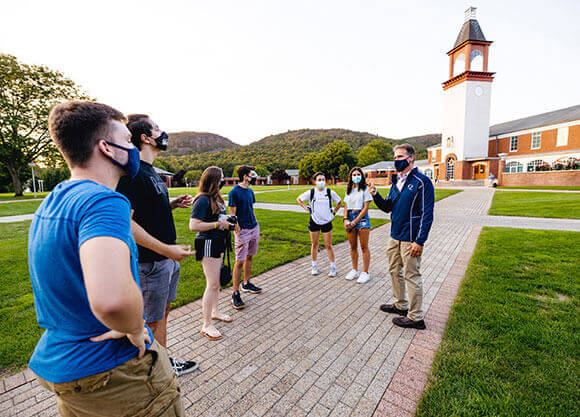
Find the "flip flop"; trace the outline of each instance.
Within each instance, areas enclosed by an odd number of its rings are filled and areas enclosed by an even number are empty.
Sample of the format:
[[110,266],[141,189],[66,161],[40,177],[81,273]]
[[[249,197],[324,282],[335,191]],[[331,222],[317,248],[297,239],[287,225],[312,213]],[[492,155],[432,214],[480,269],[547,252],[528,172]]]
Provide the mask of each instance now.
[[209,339],[213,341],[221,339],[223,336],[221,334],[218,336],[213,336],[211,335],[207,332],[203,330],[201,330],[200,333]]
[[233,321],[233,320],[229,315],[225,314],[223,314],[222,318],[216,316],[212,316],[212,319],[227,323],[229,323]]

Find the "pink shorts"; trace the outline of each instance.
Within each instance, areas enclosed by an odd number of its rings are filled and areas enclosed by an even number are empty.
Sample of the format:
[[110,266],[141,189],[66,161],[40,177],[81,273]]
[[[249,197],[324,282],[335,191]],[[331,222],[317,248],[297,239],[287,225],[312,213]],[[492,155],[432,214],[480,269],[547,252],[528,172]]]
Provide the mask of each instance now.
[[260,235],[260,228],[258,224],[255,228],[251,229],[241,229],[240,233],[235,235],[235,255],[236,261],[245,261],[248,256],[253,256],[257,254],[258,250]]

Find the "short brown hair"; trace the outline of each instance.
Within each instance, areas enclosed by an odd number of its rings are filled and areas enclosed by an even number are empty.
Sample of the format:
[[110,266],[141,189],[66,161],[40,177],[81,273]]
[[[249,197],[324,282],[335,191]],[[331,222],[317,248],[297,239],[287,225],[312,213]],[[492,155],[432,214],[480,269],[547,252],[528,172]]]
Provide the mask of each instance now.
[[244,176],[249,174],[252,170],[255,170],[255,167],[247,165],[242,165],[238,167],[237,172],[240,181],[243,181]]
[[100,140],[105,139],[108,132],[108,123],[113,120],[125,122],[125,116],[119,111],[105,104],[87,101],[70,101],[53,106],[49,114],[48,121],[49,132],[57,147],[71,166],[83,167],[90,158],[96,145]]
[[409,144],[405,143],[406,144],[401,144],[394,147],[393,150],[394,151],[398,149],[405,149],[408,154],[409,155],[413,155],[415,154],[415,150],[413,146]]
[[131,133],[132,136],[131,139],[132,142],[140,151],[142,147],[141,135],[144,134],[149,137],[151,137],[153,127],[151,123],[148,115],[144,114],[132,114],[127,117],[128,120],[127,127]]
[[319,176],[324,176],[326,180],[326,177],[324,173],[322,172],[318,172],[316,173],[312,176],[312,178],[315,182],[317,180],[315,179]]

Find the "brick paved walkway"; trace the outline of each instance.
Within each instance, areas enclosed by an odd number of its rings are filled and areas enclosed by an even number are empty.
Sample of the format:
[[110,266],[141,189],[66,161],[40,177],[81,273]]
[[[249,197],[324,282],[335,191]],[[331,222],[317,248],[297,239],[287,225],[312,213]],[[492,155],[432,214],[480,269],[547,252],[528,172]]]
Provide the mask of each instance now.
[[[201,370],[180,378],[184,403],[189,416],[327,416],[411,415],[424,385],[433,355],[440,342],[448,313],[481,227],[443,214],[453,212],[470,215],[482,215],[487,212],[493,194],[492,190],[467,190],[436,203],[435,222],[424,253],[422,265],[428,331],[420,332],[392,327],[391,316],[377,310],[380,303],[393,301],[385,254],[389,225],[379,228],[371,233],[371,281],[364,285],[344,280],[350,264],[346,242],[336,246],[338,278],[327,278],[328,262],[324,252],[318,262],[322,274],[315,278],[310,275],[310,259],[303,258],[258,276],[252,280],[264,288],[264,294],[244,296],[249,307],[239,312],[232,310],[229,304],[231,289],[221,292],[220,302],[224,310],[233,316],[235,322],[218,326],[224,335],[222,340],[213,343],[200,335],[201,316],[200,303],[195,302],[175,310],[170,315],[168,347],[172,355],[199,361]],[[13,416],[56,415],[55,399],[37,384],[29,370],[0,381],[0,415]],[[395,409],[400,414],[388,414]]]

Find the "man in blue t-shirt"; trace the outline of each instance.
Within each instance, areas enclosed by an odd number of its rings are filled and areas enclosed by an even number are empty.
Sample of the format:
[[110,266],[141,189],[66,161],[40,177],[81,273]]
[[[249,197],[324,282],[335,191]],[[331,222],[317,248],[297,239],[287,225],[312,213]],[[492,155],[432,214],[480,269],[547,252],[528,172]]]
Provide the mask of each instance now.
[[237,216],[238,221],[235,227],[235,254],[236,260],[233,273],[233,287],[232,304],[235,309],[241,309],[246,306],[241,298],[239,290],[242,268],[244,272],[244,282],[241,287],[243,292],[259,293],[263,290],[256,286],[249,281],[251,273],[252,258],[257,254],[259,244],[260,230],[253,210],[253,206],[255,202],[255,196],[249,185],[255,185],[258,176],[253,167],[246,165],[241,165],[237,170],[240,181],[230,192],[228,198],[228,204],[230,208],[230,214]]
[[72,178],[56,186],[36,212],[30,228],[28,250],[29,267],[39,325],[46,329],[39,341],[29,363],[40,384],[56,394],[60,413],[64,415],[97,415],[106,416],[129,415],[165,416],[184,415],[177,380],[164,348],[154,341],[150,329],[144,324],[142,295],[139,286],[138,255],[130,224],[130,204],[125,197],[114,191],[120,176],[126,173],[134,177],[139,167],[139,152],[133,145],[122,113],[101,103],[74,101],[55,106],[50,113],[48,123],[51,136],[70,168]]

